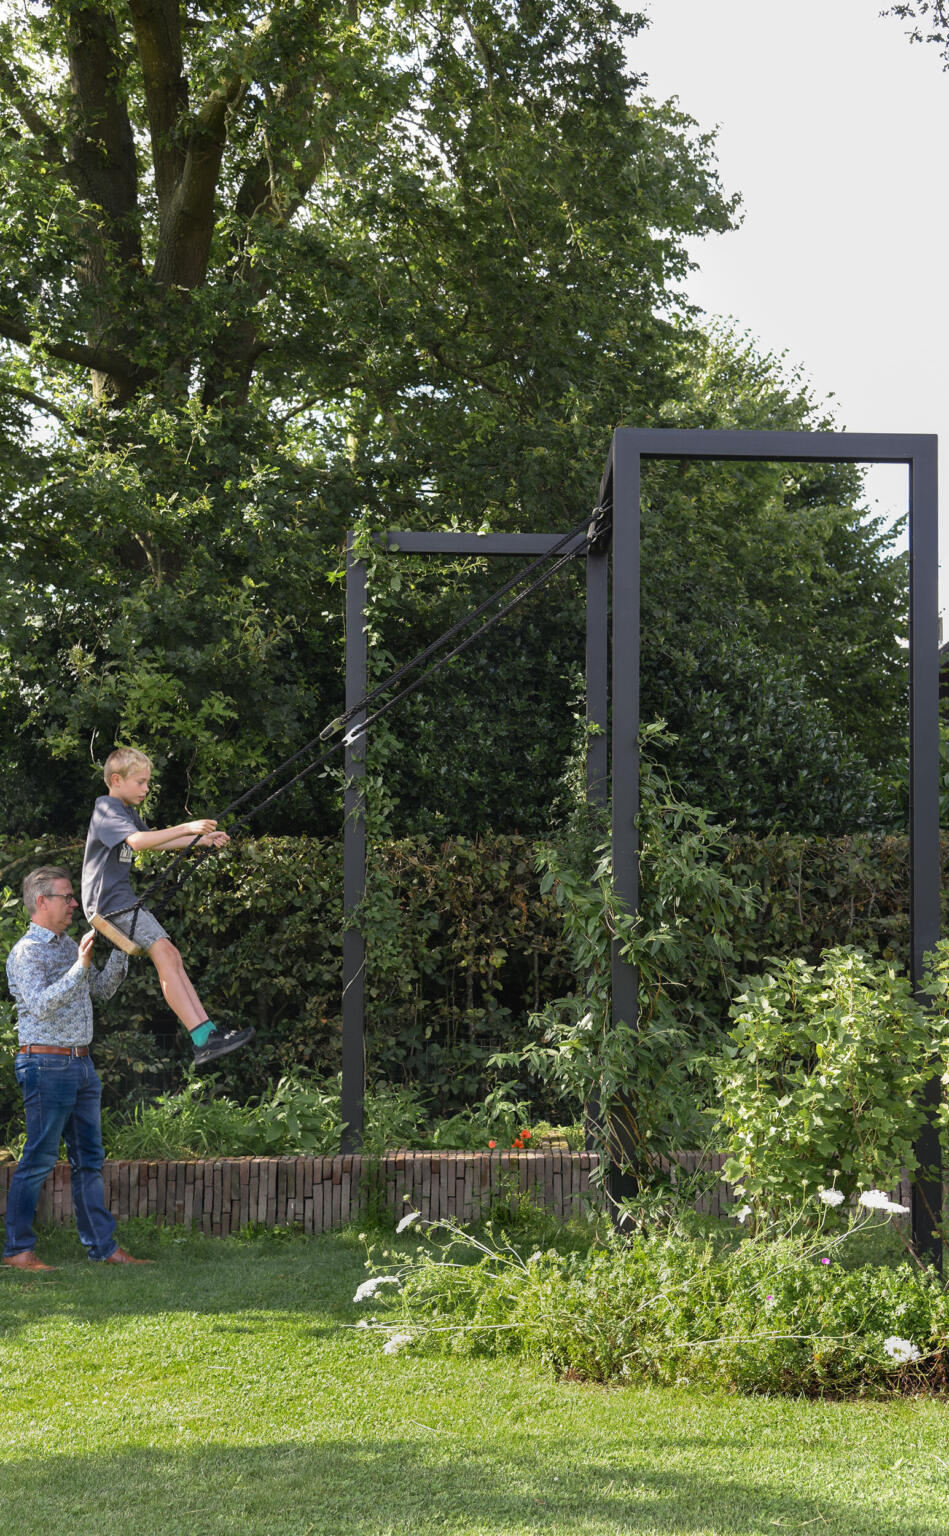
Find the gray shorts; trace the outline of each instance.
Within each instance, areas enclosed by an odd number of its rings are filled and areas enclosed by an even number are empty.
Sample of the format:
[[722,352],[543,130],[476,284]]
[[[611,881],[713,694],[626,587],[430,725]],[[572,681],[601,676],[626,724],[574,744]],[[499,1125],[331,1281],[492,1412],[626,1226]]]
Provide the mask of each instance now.
[[[141,946],[142,950],[147,952],[157,940],[170,937],[164,928],[147,908],[143,907],[136,912],[130,911],[112,917],[109,913],[101,914],[117,928]],[[134,933],[132,931],[132,919],[135,918]]]

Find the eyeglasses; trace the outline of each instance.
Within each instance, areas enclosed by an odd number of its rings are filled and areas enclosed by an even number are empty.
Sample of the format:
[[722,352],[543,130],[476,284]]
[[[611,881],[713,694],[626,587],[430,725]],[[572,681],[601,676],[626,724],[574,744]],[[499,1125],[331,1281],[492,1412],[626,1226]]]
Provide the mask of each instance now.
[[61,899],[74,904],[79,904],[77,899],[73,893],[60,893],[54,892],[52,893],[40,893],[48,899]]

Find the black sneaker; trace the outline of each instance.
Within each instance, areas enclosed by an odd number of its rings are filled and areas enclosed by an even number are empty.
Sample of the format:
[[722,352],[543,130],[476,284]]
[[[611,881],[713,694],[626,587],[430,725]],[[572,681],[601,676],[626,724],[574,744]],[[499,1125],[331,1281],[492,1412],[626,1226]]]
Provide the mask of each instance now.
[[241,1029],[233,1028],[223,1030],[217,1029],[213,1032],[205,1044],[195,1052],[194,1061],[195,1066],[204,1066],[240,1048],[251,1041],[255,1035],[255,1030],[252,1026]]

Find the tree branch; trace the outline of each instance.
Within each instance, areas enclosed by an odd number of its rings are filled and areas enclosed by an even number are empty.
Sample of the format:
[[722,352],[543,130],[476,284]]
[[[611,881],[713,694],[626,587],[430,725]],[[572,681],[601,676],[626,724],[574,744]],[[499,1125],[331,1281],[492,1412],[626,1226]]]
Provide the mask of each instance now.
[[0,380],[0,393],[11,395],[37,407],[41,411],[58,419],[79,435],[86,435],[82,429],[78,427],[67,413],[47,399],[31,391]]
[[174,284],[188,290],[198,287],[206,276],[214,224],[214,202],[227,134],[227,114],[243,93],[244,83],[241,73],[236,72],[210,95],[192,122],[184,165],[174,193],[161,220],[159,244],[152,275],[162,285]]
[[141,377],[141,372],[126,356],[94,343],[86,344],[62,340],[54,340],[36,335],[26,323],[7,313],[0,312],[0,336],[28,348],[38,346],[52,357],[94,370],[104,372],[131,382]]
[[[247,169],[235,198],[235,208],[242,225],[226,274],[228,284],[241,284],[248,297],[247,312],[228,326],[215,346],[215,360],[206,377],[203,399],[209,404],[227,393],[237,400],[246,398],[256,360],[265,352],[274,350],[271,344],[260,342],[256,323],[250,312],[251,305],[260,301],[271,286],[248,253],[252,222],[262,217],[276,227],[286,226],[304,201],[328,158],[330,137],[325,134],[293,152],[285,143],[281,154],[262,153]],[[290,102],[306,93],[311,100],[323,81],[319,72],[308,76],[300,73],[274,93],[273,104],[285,110]],[[287,187],[283,195],[281,180]]]
[[159,209],[164,210],[174,193],[184,168],[185,154],[174,136],[188,108],[188,88],[184,72],[181,39],[181,20],[178,0],[128,0],[141,62]]
[[[138,171],[133,134],[123,91],[123,75],[118,34],[110,9],[95,0],[70,0],[68,27],[70,82],[74,105],[71,152],[86,198],[105,213],[118,254],[124,262],[140,260],[141,252],[137,199]],[[94,254],[97,265],[102,263],[101,251]]]
[[[260,55],[273,25],[269,16],[260,22],[241,52],[189,123],[185,156],[175,190],[161,217],[158,249],[153,268],[153,278],[162,285],[174,284],[187,290],[200,286],[206,275],[214,224],[214,203],[227,136],[228,117],[244,96],[247,81],[255,76]],[[157,4],[162,0],[135,0],[141,4]]]
[[29,94],[20,83],[14,71],[0,51],[0,89],[16,109],[25,124],[37,140],[42,143],[47,160],[52,164],[62,168],[66,168],[66,158],[63,146],[52,127],[38,110]]

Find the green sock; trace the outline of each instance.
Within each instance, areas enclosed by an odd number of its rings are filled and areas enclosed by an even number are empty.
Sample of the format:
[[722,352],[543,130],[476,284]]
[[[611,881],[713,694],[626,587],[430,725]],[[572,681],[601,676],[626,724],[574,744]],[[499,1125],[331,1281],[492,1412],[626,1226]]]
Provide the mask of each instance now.
[[210,1019],[208,1019],[197,1026],[194,1030],[190,1031],[190,1035],[194,1049],[199,1049],[205,1045],[216,1027]]

